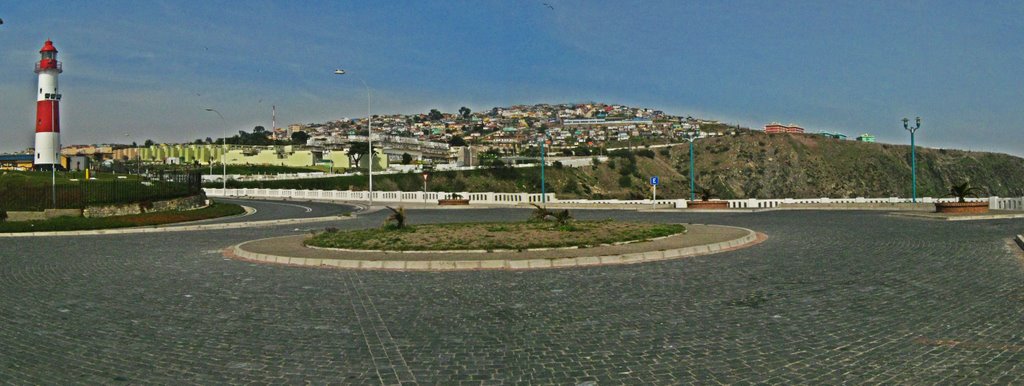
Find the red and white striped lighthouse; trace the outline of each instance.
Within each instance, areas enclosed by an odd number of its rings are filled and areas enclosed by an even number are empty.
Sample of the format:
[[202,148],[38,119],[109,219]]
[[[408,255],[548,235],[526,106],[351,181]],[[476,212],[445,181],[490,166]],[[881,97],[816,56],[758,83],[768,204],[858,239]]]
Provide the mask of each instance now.
[[40,51],[41,59],[35,66],[35,71],[38,75],[37,118],[35,129],[35,151],[34,164],[37,169],[48,169],[59,166],[60,152],[61,147],[59,137],[60,133],[59,102],[61,98],[58,87],[58,76],[62,71],[62,64],[57,59],[57,51],[52,42],[48,39]]

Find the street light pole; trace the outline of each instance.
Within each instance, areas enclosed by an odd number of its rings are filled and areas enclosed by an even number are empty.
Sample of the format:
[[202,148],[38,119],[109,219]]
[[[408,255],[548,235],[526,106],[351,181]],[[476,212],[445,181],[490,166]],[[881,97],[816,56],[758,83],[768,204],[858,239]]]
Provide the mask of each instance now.
[[542,206],[546,208],[546,194],[545,171],[545,147],[547,136],[546,131],[542,134],[541,141],[540,153],[541,157],[541,191],[542,195],[541,198],[542,202]]
[[[370,107],[371,97],[370,90],[366,83],[361,78],[356,77],[365,87],[367,94],[367,127],[368,133],[367,137],[368,145],[368,173],[369,181],[368,185],[369,193],[369,206],[373,207],[373,176],[372,172],[374,159],[373,155],[372,140],[372,117]],[[334,70],[334,75],[343,75],[347,74],[345,70],[339,69]]]
[[226,121],[222,115],[218,110],[211,108],[205,108],[205,111],[215,112],[220,118],[224,127],[224,133],[222,139],[221,162],[222,160],[222,189],[226,190],[226,162],[225,158],[226,152],[226,138],[227,134],[226,129]]
[[690,176],[689,180],[690,186],[690,201],[695,201],[694,162],[694,149],[693,144],[695,140],[699,137],[700,131],[695,131],[687,134],[685,137],[689,142],[689,156],[690,166],[689,171]]
[[903,118],[902,120],[904,128],[911,133],[911,142],[912,158],[911,162],[912,174],[912,202],[916,204],[916,157],[915,132],[921,127],[921,118],[916,116],[915,125],[910,127],[908,118]]

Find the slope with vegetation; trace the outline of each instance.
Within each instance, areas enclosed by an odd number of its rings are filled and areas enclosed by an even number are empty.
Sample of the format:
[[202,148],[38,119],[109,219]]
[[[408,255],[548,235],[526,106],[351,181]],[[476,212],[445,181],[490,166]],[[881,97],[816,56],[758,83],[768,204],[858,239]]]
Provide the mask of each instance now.
[[[768,135],[758,131],[743,131],[737,135],[699,139],[695,143],[695,184],[699,190],[708,189],[718,198],[910,197],[911,191],[910,146],[837,140],[817,135],[787,134]],[[560,198],[608,198],[631,199],[650,197],[649,176],[659,176],[658,198],[689,198],[689,162],[688,145],[682,144],[664,148],[639,148],[611,152],[609,161],[580,168],[547,167],[545,171],[548,192],[558,193]],[[980,188],[984,195],[1009,196],[1024,196],[1024,159],[1004,154],[918,147],[917,152],[918,196],[946,197],[952,185],[964,183]],[[429,183],[429,191],[540,192],[540,168],[501,168],[482,170],[432,173]],[[366,189],[367,178],[363,176],[241,183],[233,182],[228,186],[309,189]],[[374,176],[374,190],[422,191],[422,177],[417,173]]]

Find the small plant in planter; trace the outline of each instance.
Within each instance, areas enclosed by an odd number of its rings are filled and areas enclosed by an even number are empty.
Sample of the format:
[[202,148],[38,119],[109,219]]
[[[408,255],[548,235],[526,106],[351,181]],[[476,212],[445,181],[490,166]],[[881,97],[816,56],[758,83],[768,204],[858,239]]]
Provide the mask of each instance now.
[[699,190],[700,194],[700,201],[687,201],[687,208],[700,209],[728,209],[728,202],[721,200],[711,200],[714,193],[711,189],[706,188],[702,188]]
[[984,201],[976,202],[967,202],[965,197],[979,197],[979,193],[983,192],[981,188],[973,187],[966,182],[958,185],[954,185],[950,187],[950,195],[957,198],[957,202],[935,203],[937,213],[987,213],[989,209],[989,203]]
[[468,199],[464,199],[462,195],[458,193],[450,193],[450,198],[446,199],[440,199],[438,202],[439,205],[468,205],[470,200]]
[[701,201],[709,201],[713,194],[712,190],[706,188],[702,188],[700,192]]

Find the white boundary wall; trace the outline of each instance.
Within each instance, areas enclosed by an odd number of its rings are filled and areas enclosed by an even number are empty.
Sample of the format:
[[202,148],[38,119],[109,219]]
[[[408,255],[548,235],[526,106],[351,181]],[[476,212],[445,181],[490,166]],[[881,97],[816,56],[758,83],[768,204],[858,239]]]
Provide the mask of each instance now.
[[[210,197],[241,197],[283,199],[298,199],[340,201],[369,201],[368,191],[352,191],[242,188],[234,189],[205,188],[206,195]],[[854,204],[892,204],[911,203],[912,199],[895,197],[881,198],[858,198],[772,199],[748,199],[728,200],[730,209],[757,209],[776,208],[784,204],[828,205],[833,204],[849,205]],[[523,203],[541,203],[541,194],[529,193],[458,192],[461,197],[470,199],[470,203],[494,205],[517,205]],[[547,202],[561,204],[598,205],[606,206],[667,205],[677,208],[686,208],[686,199],[660,199],[655,202],[649,199],[641,200],[559,200],[554,193],[547,193]],[[440,199],[451,198],[453,193],[415,191],[411,192],[393,191],[374,191],[373,196],[374,201],[383,202],[414,203],[435,202]],[[966,198],[971,202],[989,202],[990,209],[999,210],[1024,210],[1024,197],[1012,198],[988,197],[986,198]],[[955,202],[956,198],[937,198],[925,197],[916,200],[920,203]]]

